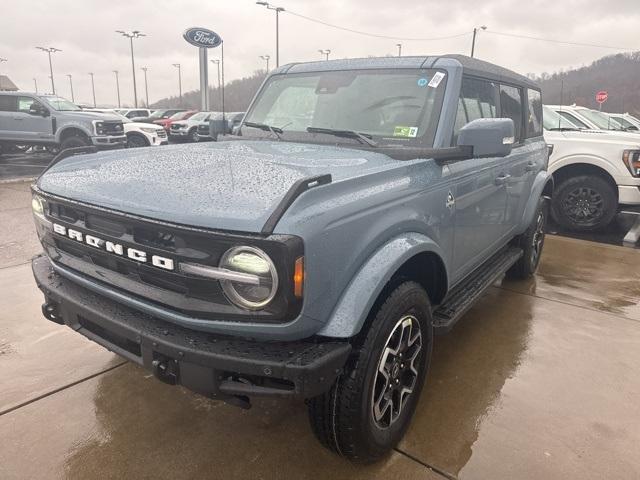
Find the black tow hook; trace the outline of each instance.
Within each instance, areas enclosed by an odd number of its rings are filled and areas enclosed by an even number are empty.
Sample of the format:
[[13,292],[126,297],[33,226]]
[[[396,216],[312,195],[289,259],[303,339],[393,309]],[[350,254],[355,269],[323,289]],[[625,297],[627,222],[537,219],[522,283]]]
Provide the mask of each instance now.
[[53,302],[49,302],[48,303],[44,303],[41,307],[44,317],[53,322],[59,324],[64,324],[64,321],[59,311],[59,305]]
[[157,358],[152,361],[152,372],[156,378],[164,383],[171,385],[176,385],[178,382],[178,366],[176,361],[166,357],[164,358]]

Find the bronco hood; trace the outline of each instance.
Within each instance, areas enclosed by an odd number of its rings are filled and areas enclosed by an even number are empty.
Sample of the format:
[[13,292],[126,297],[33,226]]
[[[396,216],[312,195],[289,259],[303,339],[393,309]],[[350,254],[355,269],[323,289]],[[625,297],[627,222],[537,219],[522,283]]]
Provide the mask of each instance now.
[[236,140],[185,146],[177,145],[153,149],[118,150],[71,157],[53,166],[40,177],[37,184],[41,191],[81,202],[137,215],[179,224],[208,228],[246,232],[260,232],[266,221],[290,188],[297,180],[317,175],[331,174],[334,182],[396,167],[403,163],[382,154],[341,147],[281,142]]

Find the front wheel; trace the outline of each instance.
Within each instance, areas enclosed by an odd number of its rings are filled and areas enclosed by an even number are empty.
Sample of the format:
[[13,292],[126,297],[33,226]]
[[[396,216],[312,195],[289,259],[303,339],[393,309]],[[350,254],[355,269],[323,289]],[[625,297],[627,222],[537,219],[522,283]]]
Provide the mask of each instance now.
[[607,227],[617,212],[617,198],[614,186],[601,177],[593,175],[581,175],[566,179],[556,188],[552,202],[552,215],[555,221],[562,226],[571,230],[582,232],[594,231]]
[[189,135],[192,143],[193,142],[199,142],[199,136],[196,128],[193,128],[189,133]]
[[407,281],[395,288],[376,311],[368,329],[354,346],[354,353],[330,390],[322,395],[309,400],[308,407],[310,422],[315,435],[325,447],[351,460],[366,463],[374,461],[385,455],[400,441],[407,429],[414,413],[430,362],[433,334],[430,302],[427,293],[418,283]]
[[130,148],[137,148],[149,146],[149,142],[147,140],[143,135],[137,134],[131,134],[127,136],[127,146]]

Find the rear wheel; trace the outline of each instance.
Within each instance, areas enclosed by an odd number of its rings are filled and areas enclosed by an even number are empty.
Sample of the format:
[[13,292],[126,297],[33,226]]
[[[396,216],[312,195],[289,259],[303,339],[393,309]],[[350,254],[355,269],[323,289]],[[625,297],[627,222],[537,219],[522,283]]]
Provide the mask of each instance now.
[[314,434],[325,447],[351,460],[365,463],[377,460],[391,450],[400,440],[406,431],[414,413],[430,361],[433,333],[430,302],[425,290],[416,282],[404,282],[392,291],[381,306],[376,311],[368,329],[354,346],[354,354],[339,377],[329,391],[308,401],[309,417]]
[[79,135],[73,135],[66,138],[61,142],[60,147],[60,151],[62,151],[71,148],[76,148],[91,145],[88,139]]
[[541,257],[544,244],[547,213],[547,203],[545,199],[541,198],[532,222],[524,233],[514,239],[513,244],[523,249],[523,255],[507,272],[507,277],[514,279],[525,279],[533,275],[538,268]]
[[552,217],[560,225],[573,231],[594,231],[608,226],[617,212],[617,200],[615,188],[603,178],[593,175],[583,175],[565,179],[555,190],[552,202]]

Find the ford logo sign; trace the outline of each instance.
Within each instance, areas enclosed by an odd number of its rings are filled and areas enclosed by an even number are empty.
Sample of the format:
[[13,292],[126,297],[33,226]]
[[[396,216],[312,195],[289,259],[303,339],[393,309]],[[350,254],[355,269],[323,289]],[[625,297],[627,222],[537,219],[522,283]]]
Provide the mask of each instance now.
[[218,46],[222,43],[222,39],[219,35],[212,31],[204,28],[193,27],[186,30],[183,35],[184,39],[189,43],[195,46],[205,48],[214,48]]

